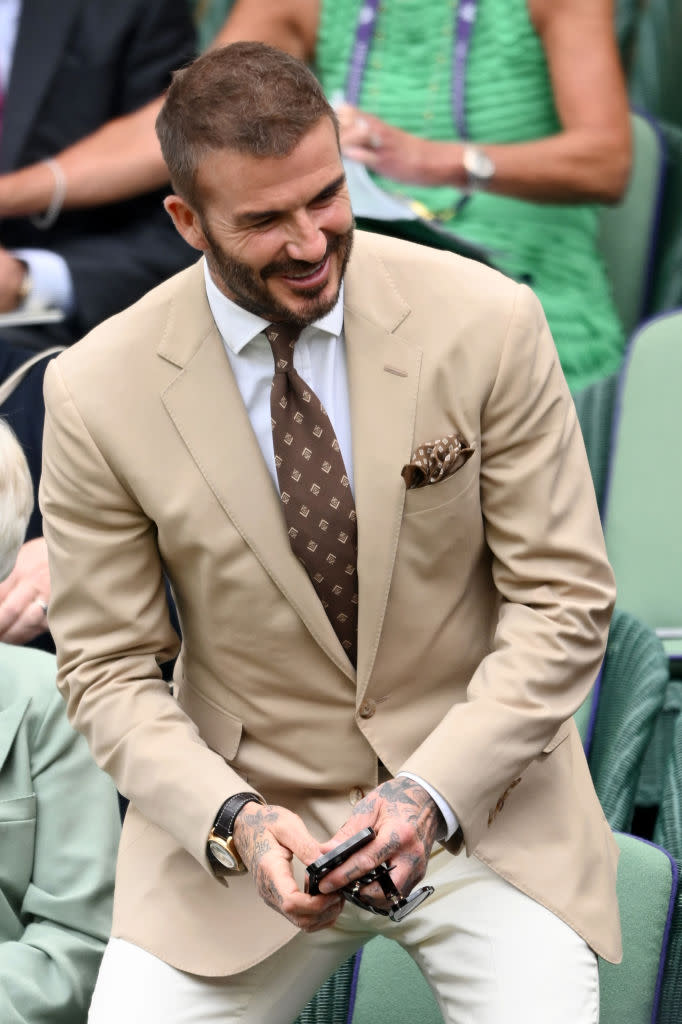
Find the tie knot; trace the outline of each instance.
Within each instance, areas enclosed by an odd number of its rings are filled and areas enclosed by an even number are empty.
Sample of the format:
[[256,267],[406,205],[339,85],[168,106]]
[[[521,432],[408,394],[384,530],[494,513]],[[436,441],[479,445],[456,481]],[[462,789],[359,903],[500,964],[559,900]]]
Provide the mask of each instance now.
[[264,332],[270,344],[273,354],[275,365],[275,372],[287,373],[293,366],[293,349],[302,329],[292,324],[283,323],[269,325]]

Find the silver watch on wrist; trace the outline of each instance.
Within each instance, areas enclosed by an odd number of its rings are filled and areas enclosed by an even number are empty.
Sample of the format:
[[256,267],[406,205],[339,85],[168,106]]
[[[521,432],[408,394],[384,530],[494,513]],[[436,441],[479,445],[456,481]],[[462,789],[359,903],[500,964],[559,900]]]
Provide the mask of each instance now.
[[475,145],[467,144],[464,148],[462,156],[463,165],[467,175],[466,191],[471,192],[487,190],[496,171],[494,161],[481,149]]

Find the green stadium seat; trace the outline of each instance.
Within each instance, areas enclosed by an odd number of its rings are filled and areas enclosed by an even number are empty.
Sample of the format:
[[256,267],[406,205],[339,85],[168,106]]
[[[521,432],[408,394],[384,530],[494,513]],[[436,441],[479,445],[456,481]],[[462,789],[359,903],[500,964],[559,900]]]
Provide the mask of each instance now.
[[633,156],[630,180],[624,197],[619,204],[603,207],[600,220],[599,246],[611,284],[615,304],[628,337],[644,316],[650,290],[663,189],[665,161],[662,137],[653,120],[637,113],[631,113]]
[[[664,779],[663,791],[654,836],[655,841],[665,846],[676,859],[682,869],[682,716],[678,716]],[[682,887],[678,892],[671,924],[670,940],[664,975],[662,981],[662,993],[659,1018],[659,1024],[679,1024],[682,1019]]]
[[630,612],[659,634],[670,657],[682,657],[682,602],[680,598],[680,581],[682,577],[682,548],[679,525],[682,502],[682,474],[679,470],[679,453],[682,448],[682,419],[679,413],[680,381],[682,377],[682,310],[655,318],[641,326],[631,340],[616,402],[611,458],[604,513],[604,524],[607,549],[615,574],[620,608]]
[[669,681],[669,665],[663,646],[653,631],[628,612],[616,608],[612,619],[602,671],[595,687],[596,710],[589,733],[584,738],[591,775],[606,818],[613,829],[631,831],[642,765],[663,705]]

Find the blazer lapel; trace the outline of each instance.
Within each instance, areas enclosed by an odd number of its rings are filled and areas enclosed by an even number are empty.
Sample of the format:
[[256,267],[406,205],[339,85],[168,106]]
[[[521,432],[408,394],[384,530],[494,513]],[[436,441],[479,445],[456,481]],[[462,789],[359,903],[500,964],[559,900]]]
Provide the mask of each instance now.
[[187,277],[188,289],[179,293],[173,306],[172,321],[161,344],[159,354],[179,367],[181,371],[163,393],[162,399],[191,456],[198,466],[208,485],[235,527],[321,647],[350,680],[355,681],[355,674],[330,624],[306,572],[292,553],[278,496],[259,447],[207,302],[200,262]]
[[0,710],[0,770],[2,769],[20,726],[29,703],[29,698],[20,698]]
[[383,265],[361,249],[358,238],[346,280],[344,326],[347,352],[352,426],[355,498],[358,521],[358,548],[359,617],[357,682],[358,700],[362,699],[373,667],[382,627],[397,548],[405,493],[401,470],[411,454],[414,433],[421,354],[419,347],[396,336],[395,332],[409,316],[410,310],[399,294]]
[[[14,168],[27,138],[32,129],[57,64],[62,60],[67,35],[83,0],[24,0],[20,17],[3,119],[0,153],[0,167],[3,171]],[[49,39],[49,47],[44,45],[44,39]]]

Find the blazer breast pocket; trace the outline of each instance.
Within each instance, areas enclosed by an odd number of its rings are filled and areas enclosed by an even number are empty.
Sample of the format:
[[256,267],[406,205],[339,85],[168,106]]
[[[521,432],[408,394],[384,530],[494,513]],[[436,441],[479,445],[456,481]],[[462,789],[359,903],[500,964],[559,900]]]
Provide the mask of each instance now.
[[36,797],[33,793],[28,795],[5,800],[0,800],[0,827],[4,824],[13,824],[19,822],[34,821],[36,817],[36,810],[37,808]]
[[429,512],[450,504],[474,487],[479,478],[480,455],[477,447],[470,458],[456,471],[438,482],[406,490],[403,514],[405,518]]

